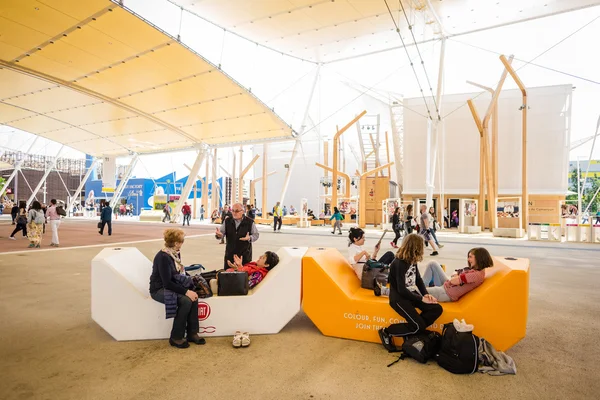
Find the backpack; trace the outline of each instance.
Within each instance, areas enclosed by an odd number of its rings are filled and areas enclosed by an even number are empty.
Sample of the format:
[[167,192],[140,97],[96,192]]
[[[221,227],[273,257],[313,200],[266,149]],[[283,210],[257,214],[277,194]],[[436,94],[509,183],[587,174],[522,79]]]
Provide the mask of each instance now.
[[455,328],[453,323],[444,324],[442,335],[441,345],[437,359],[438,364],[446,370],[455,374],[472,374],[478,370],[479,349],[479,338],[471,332],[458,332]]
[[58,206],[57,208],[56,206],[56,211],[58,215],[62,216],[66,216],[67,214],[63,207],[62,206]]
[[421,363],[426,363],[429,359],[434,358],[440,349],[442,336],[436,332],[426,330],[425,332],[419,333],[405,337],[402,347],[402,351],[405,355],[410,357]]
[[412,358],[421,363],[425,363],[430,359],[435,357],[440,348],[441,342],[441,335],[436,332],[425,330],[426,331],[411,335],[405,336],[404,341],[400,350],[395,350],[401,352],[401,355],[393,362],[387,365],[389,367],[400,361],[408,357]]

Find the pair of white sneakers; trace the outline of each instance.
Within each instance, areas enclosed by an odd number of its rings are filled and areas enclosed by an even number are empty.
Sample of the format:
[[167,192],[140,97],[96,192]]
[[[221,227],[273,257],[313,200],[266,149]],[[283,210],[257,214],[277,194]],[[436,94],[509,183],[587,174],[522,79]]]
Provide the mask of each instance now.
[[249,334],[248,332],[244,332],[236,331],[235,335],[234,336],[232,344],[234,348],[247,347],[250,345],[250,339]]

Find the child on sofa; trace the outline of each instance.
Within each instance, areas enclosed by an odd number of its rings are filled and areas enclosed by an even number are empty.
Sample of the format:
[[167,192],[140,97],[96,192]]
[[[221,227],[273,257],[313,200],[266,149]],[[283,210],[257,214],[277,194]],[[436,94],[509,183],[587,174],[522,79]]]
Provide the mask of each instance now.
[[[440,302],[452,302],[457,301],[467,293],[473,290],[482,284],[485,279],[485,269],[493,266],[493,260],[488,251],[484,248],[474,248],[469,250],[467,259],[468,267],[463,269],[457,270],[457,273],[448,278],[441,266],[435,261],[431,261],[427,266],[422,276],[423,281],[427,286],[427,291]],[[389,289],[384,287],[378,282],[374,288],[375,295],[389,295]]]
[[277,265],[279,261],[279,256],[274,252],[268,251],[259,257],[257,261],[250,262],[242,265],[242,258],[234,254],[234,263],[227,261],[229,268],[225,271],[230,272],[234,271],[247,272],[249,279],[249,288],[252,289],[262,281],[269,271]]

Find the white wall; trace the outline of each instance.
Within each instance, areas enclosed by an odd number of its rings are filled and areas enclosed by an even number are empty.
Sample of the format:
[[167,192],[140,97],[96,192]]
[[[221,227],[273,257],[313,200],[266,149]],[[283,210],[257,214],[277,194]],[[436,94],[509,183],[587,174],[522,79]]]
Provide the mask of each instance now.
[[[560,85],[528,89],[528,186],[530,194],[565,194],[567,189],[566,172],[568,168],[570,103],[572,85]],[[444,96],[442,113],[445,132],[445,160],[444,164],[445,178],[444,188],[446,193],[459,194],[474,194],[478,192],[479,172],[479,134],[466,102],[469,98],[473,99],[480,116],[484,115],[492,96],[487,93],[475,98],[478,93],[469,93]],[[502,92],[499,103],[498,167],[499,195],[521,193],[521,110],[522,98],[519,90],[508,90]],[[404,119],[404,194],[425,193],[425,166],[427,119],[405,108]],[[422,114],[426,114],[423,98],[405,99],[404,105]],[[435,193],[439,192],[439,174],[435,174]]]

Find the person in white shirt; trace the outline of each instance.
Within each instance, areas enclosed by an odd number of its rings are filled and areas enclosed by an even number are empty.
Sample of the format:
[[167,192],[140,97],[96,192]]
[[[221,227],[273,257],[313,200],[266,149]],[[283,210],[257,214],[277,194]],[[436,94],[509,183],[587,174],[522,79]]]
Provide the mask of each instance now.
[[48,207],[46,215],[49,222],[52,233],[52,240],[50,246],[55,247],[59,247],[58,229],[61,222],[60,217],[56,209],[57,205],[56,199],[51,199],[51,203],[50,207]]
[[[362,247],[365,242],[365,234],[363,230],[359,228],[353,227],[349,229],[348,260],[359,280],[362,279],[362,275],[364,264],[370,259],[376,259],[378,253],[380,249],[380,242],[375,246],[373,252],[370,254]],[[390,264],[394,259],[394,253],[388,251],[376,261],[386,264]]]

